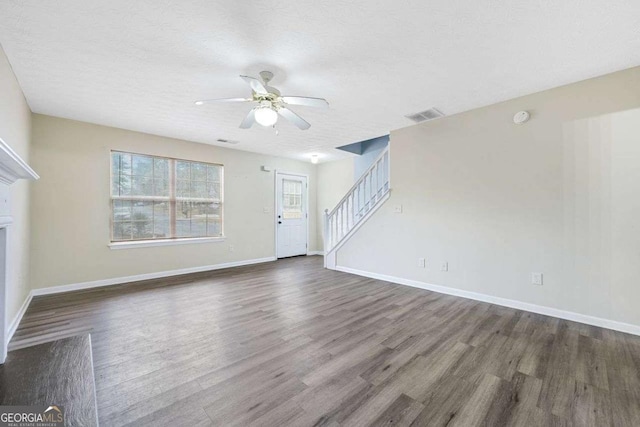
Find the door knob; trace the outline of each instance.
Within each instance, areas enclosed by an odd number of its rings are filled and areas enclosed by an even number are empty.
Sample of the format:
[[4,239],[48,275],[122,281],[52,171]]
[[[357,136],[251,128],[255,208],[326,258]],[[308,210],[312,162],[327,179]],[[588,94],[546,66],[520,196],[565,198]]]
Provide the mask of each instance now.
[[282,221],[278,221],[278,224],[282,224]]

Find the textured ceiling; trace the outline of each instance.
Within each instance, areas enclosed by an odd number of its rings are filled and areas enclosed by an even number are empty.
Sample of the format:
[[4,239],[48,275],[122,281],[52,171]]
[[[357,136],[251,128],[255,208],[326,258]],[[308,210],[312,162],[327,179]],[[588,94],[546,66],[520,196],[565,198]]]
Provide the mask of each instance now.
[[[299,158],[319,152],[324,160],[348,156],[333,147],[379,136],[412,123],[402,116],[432,107],[451,114],[640,64],[640,0],[531,0],[527,1],[487,0],[420,1],[378,0],[281,1],[59,0],[3,0],[0,4],[0,41],[34,112],[212,144],[219,138],[241,141],[232,148]],[[250,106],[244,105],[193,105],[194,99],[248,96],[250,91],[238,74],[255,75],[264,68],[276,73],[272,84],[288,95],[325,97],[331,102],[330,110],[320,111],[305,107],[291,107],[313,125],[308,131],[301,131],[288,123],[281,123],[279,137],[270,129],[257,126],[247,131],[237,128]]]

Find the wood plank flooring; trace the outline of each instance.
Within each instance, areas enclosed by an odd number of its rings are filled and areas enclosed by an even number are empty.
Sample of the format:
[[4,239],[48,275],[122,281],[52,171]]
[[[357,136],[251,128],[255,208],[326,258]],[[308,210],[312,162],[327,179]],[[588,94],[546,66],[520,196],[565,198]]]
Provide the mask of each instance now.
[[44,297],[34,299],[12,341],[11,349],[90,331],[93,344],[99,418],[101,426],[365,426],[369,425],[436,426],[550,426],[640,426],[640,337],[520,311],[323,269],[321,257],[302,257],[258,265]]
[[58,340],[8,352],[6,362],[0,366],[0,406],[41,406],[46,407],[52,405],[63,406],[65,426],[92,427],[98,424],[90,336],[86,334]]

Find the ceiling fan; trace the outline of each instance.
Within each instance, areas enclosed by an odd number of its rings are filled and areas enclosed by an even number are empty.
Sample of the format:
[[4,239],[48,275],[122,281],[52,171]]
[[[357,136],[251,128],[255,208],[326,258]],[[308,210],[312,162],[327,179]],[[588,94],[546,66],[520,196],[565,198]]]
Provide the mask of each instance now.
[[200,100],[195,102],[196,105],[200,105],[212,103],[221,103],[248,102],[252,104],[256,104],[241,123],[239,127],[243,129],[248,129],[256,122],[261,125],[266,127],[275,126],[279,115],[288,120],[302,130],[308,129],[311,125],[301,117],[286,106],[291,105],[295,105],[326,108],[329,106],[328,102],[322,98],[305,97],[295,96],[282,96],[279,90],[267,84],[273,79],[273,73],[268,71],[263,71],[258,74],[260,74],[261,80],[253,77],[241,75],[240,77],[251,86],[252,94],[251,98],[231,98]]

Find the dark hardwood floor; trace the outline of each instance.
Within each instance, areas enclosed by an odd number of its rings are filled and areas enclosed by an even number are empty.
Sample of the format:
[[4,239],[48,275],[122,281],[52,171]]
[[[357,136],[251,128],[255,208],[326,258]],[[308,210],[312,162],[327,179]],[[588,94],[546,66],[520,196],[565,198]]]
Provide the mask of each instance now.
[[14,348],[90,331],[92,337],[99,419],[102,426],[143,425],[218,426],[353,426],[376,425],[492,426],[513,425],[640,426],[640,337],[520,311],[323,269],[321,257],[307,257],[161,280],[34,298],[10,346]]
[[64,424],[69,427],[92,427],[97,425],[96,399],[92,361],[90,335],[84,334],[45,343],[9,352],[5,363],[0,366],[0,406],[41,406],[45,408],[51,405],[61,406],[64,411]]

